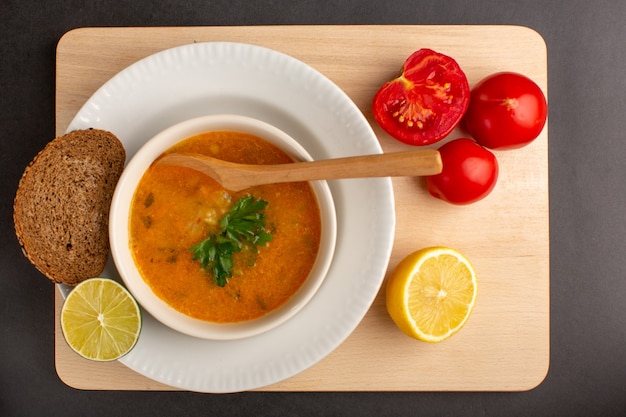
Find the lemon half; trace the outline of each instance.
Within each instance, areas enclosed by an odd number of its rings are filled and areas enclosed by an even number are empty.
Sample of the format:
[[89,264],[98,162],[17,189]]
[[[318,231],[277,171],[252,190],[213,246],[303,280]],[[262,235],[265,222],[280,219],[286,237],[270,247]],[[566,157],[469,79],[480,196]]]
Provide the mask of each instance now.
[[430,247],[415,252],[409,255],[400,262],[389,277],[386,286],[386,305],[389,315],[401,331],[416,339],[428,342],[439,342],[448,338],[460,330],[471,315],[477,296],[477,280],[475,270],[467,258],[456,250],[445,247]]
[[84,281],[77,285],[68,295],[62,307],[60,318],[62,332],[69,346],[82,357],[97,361],[110,361],[118,359],[128,353],[135,345],[139,337],[141,326],[141,312],[138,304],[129,292],[118,282],[105,278],[93,278]]

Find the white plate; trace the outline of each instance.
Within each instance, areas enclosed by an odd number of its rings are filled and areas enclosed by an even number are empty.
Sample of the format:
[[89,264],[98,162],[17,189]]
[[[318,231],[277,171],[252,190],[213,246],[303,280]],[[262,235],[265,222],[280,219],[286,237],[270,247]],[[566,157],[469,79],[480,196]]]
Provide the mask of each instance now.
[[[129,159],[151,136],[167,127],[183,120],[207,114],[228,113],[245,115],[271,123],[297,139],[315,159],[382,152],[378,141],[365,117],[347,95],[327,78],[306,64],[282,53],[254,45],[225,42],[208,42],[191,44],[163,51],[148,57],[126,68],[102,86],[84,105],[70,124],[68,131],[92,127],[112,131],[123,142]],[[329,181],[337,212],[337,248],[328,276],[316,295],[304,309],[284,324],[266,333],[246,339],[230,341],[208,341],[180,334],[162,325],[144,311],[142,332],[136,347],[120,361],[138,373],[169,386],[200,392],[235,392],[258,388],[282,381],[310,367],[325,357],[349,336],[367,312],[377,293],[384,277],[392,247],[395,227],[394,201],[391,180],[385,178]],[[120,280],[111,260],[102,275]],[[61,286],[65,296],[70,289]]]

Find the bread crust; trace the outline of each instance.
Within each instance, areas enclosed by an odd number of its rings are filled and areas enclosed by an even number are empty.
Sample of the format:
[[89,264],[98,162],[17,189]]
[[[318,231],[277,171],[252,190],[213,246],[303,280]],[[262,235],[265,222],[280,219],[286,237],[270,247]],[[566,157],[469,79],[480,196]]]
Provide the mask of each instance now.
[[109,255],[108,218],[112,195],[124,167],[126,155],[123,145],[115,135],[103,130],[89,129],[73,131],[54,139],[46,145],[26,168],[20,180],[14,201],[14,223],[16,235],[25,255],[38,270],[54,282],[75,285],[86,279],[99,276],[103,271]]

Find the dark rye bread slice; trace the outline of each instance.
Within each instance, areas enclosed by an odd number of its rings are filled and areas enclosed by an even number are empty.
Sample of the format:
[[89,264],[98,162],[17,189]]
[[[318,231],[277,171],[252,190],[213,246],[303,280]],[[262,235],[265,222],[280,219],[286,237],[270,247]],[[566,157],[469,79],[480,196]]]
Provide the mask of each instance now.
[[50,142],[34,159],[25,170],[20,181],[14,202],[14,222],[16,234],[25,255],[37,269],[54,282],[75,285],[88,278],[98,277],[104,269],[109,254],[108,217],[112,195],[125,163],[125,149],[116,136],[104,130],[89,129],[73,131]]

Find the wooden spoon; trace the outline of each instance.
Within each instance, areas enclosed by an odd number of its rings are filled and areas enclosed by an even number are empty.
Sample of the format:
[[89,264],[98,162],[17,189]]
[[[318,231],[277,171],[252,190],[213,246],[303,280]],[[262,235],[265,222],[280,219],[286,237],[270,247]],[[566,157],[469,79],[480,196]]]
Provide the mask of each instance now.
[[396,176],[415,176],[434,175],[440,173],[442,169],[441,157],[437,150],[423,149],[410,151],[346,157],[333,159],[299,162],[271,165],[252,165],[229,162],[199,154],[185,153],[169,153],[158,159],[156,163],[188,167],[208,175],[219,183],[226,189],[232,191],[240,191],[257,185],[278,183],[353,178],[366,178]]

